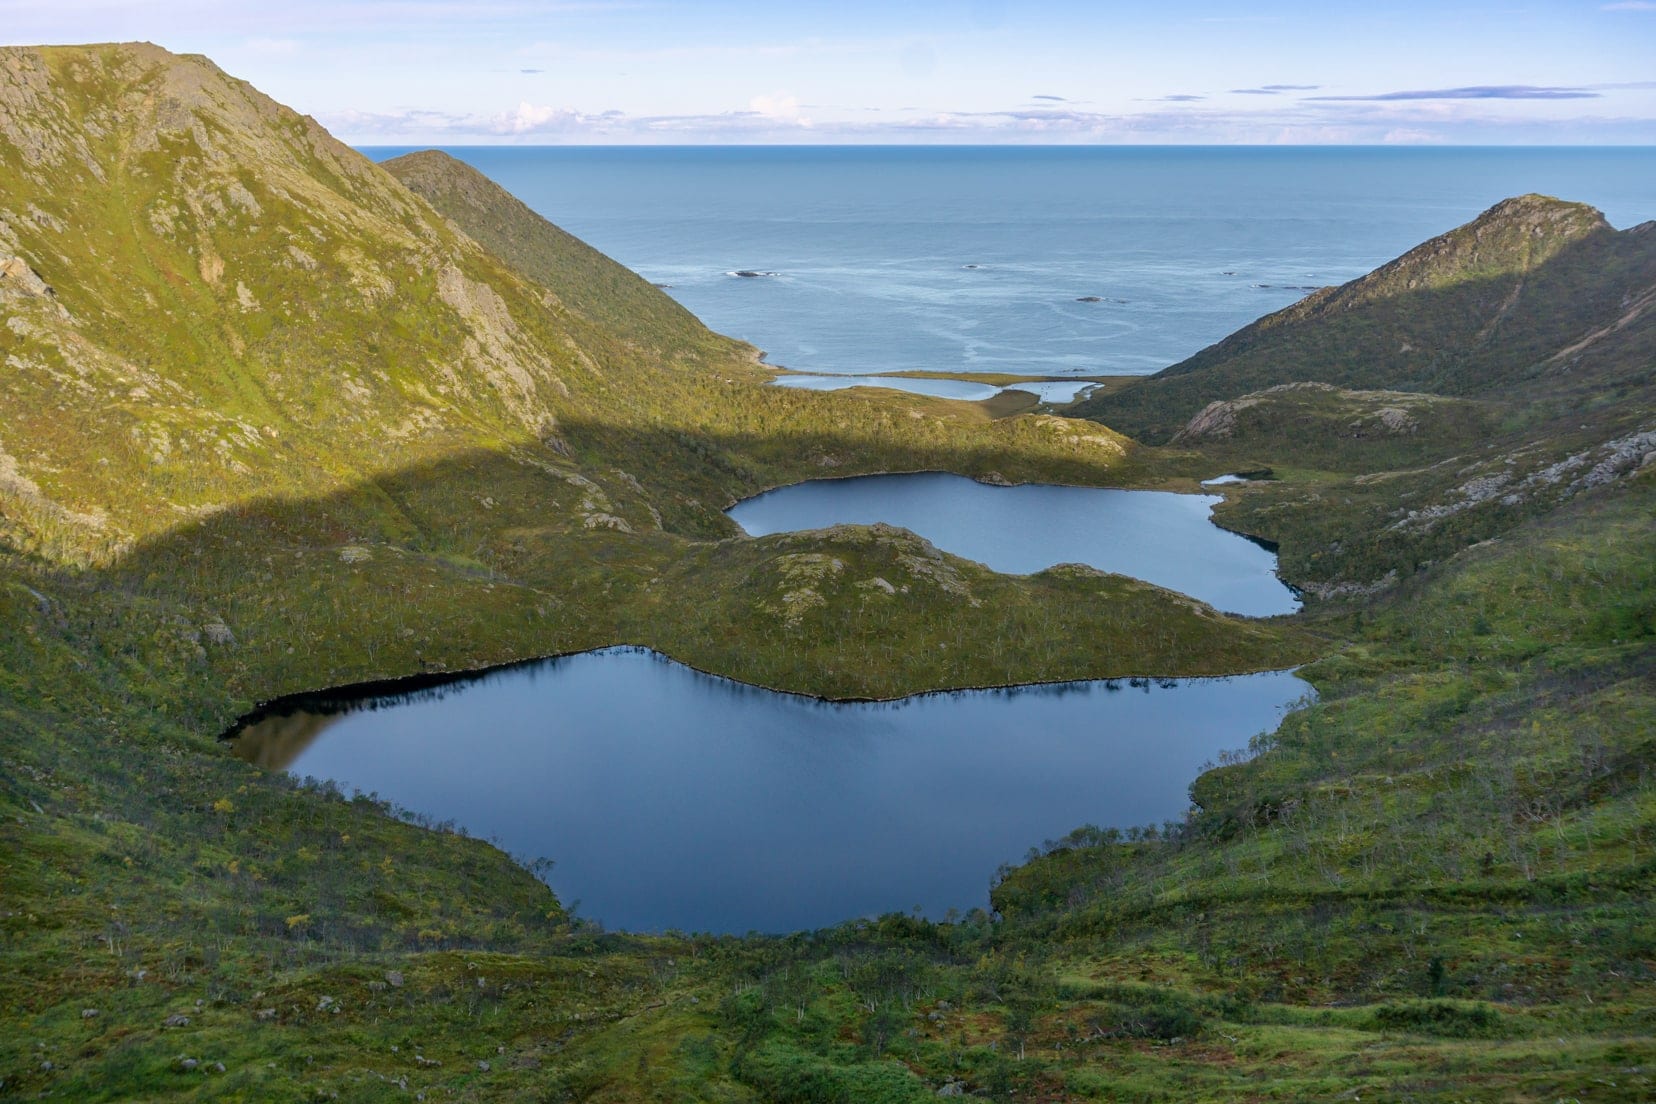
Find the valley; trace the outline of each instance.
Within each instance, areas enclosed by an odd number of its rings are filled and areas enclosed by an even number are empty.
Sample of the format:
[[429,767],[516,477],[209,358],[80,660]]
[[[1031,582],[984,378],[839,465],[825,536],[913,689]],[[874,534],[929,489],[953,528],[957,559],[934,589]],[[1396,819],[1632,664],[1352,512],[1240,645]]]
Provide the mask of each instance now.
[[[548,223],[471,167],[435,151],[376,164],[204,59],[142,45],[0,49],[0,854],[0,1095],[76,1098],[735,1100],[1106,1099],[1648,1099],[1656,935],[1652,924],[1656,445],[1656,233],[1547,196],[1516,197],[1364,277],[1308,296],[1156,375],[1112,382],[1058,416],[869,388],[826,393],[776,387],[753,346],[714,334],[659,289]],[[1074,824],[995,875],[987,906],[939,919],[899,911],[789,935],[639,934],[585,921],[505,851],[387,801],[237,760],[216,737],[260,701],[354,684],[453,674],[622,645],[739,682],[830,699],[887,699],[961,687],[1296,670],[1317,698],[1193,781],[1188,811],[1151,826]],[[743,499],[813,479],[931,471],[997,483],[1185,492],[1231,470],[1270,476],[1220,488],[1219,526],[1276,544],[1279,574],[1306,598],[1292,617],[1242,617],[1123,576],[1061,567],[1004,575],[906,530],[862,523],[747,537],[725,511]]]

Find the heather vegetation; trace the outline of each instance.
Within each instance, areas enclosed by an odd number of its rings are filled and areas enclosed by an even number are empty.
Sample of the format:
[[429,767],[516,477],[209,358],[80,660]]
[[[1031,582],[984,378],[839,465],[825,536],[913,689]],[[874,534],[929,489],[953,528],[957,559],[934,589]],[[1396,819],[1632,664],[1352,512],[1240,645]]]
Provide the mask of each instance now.
[[[710,333],[667,299],[439,153],[376,167],[205,61],[141,46],[0,51],[0,954],[0,1094],[74,1098],[704,1100],[1111,1099],[1648,1099],[1652,1094],[1656,850],[1651,336],[1656,234],[1608,229],[1588,208],[1532,197],[1510,202],[1353,285],[1316,295],[1149,381],[1111,384],[1075,420],[901,395],[771,389],[751,350]],[[259,698],[360,680],[463,669],[620,642],[639,643],[746,681],[843,697],[1098,675],[1238,672],[1303,662],[1320,698],[1195,780],[1187,819],[1125,831],[1080,827],[996,875],[992,907],[937,923],[901,914],[783,938],[611,934],[568,913],[520,858],[408,811],[243,764],[215,744],[221,727]],[[1183,487],[1225,469],[1271,473],[1229,490],[1223,522],[1280,543],[1283,573],[1311,598],[1298,618],[1247,622],[1123,578],[1067,569],[1003,577],[882,526],[745,539],[721,513],[737,497],[821,474],[925,469],[1016,481]]]

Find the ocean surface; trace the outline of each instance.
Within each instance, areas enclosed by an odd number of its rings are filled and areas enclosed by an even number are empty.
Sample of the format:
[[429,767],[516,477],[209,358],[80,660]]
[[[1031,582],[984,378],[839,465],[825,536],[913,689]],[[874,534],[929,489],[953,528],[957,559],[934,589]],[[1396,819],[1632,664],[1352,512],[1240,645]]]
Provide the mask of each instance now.
[[[1469,219],[1502,198],[1532,191],[1592,203],[1619,228],[1656,217],[1656,148],[921,147],[474,147],[450,149],[558,224],[668,290],[712,328],[766,349],[770,362],[816,374],[986,371],[1056,376],[1156,372],[1321,285],[1344,282]],[[372,147],[366,153],[381,160],[408,150]]]

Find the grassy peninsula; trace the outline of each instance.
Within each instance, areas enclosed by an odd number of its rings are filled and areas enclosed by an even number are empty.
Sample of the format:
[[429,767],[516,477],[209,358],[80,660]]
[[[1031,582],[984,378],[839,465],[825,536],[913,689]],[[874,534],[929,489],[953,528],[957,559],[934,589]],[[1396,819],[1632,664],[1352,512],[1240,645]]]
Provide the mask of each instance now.
[[[1654,760],[1656,232],[1613,229],[1581,205],[1523,196],[1347,287],[1317,294],[1153,378],[1111,386],[1072,416],[991,417],[977,406],[885,392],[814,393],[769,387],[751,349],[710,333],[666,296],[549,224],[466,166],[431,152],[376,166],[204,59],[129,45],[0,50],[0,935],[0,1096],[88,1099],[916,1100],[967,1093],[997,1099],[1649,1099],[1655,1075]],[[884,697],[940,687],[1111,675],[1220,673],[1304,663],[1321,700],[1196,782],[1184,822],[1123,833],[1081,828],[999,875],[992,906],[942,925],[900,915],[777,939],[607,933],[572,918],[532,872],[483,842],[232,759],[213,737],[257,699],[355,681],[462,669],[621,642],[645,644],[722,675],[820,695]],[[1280,542],[1284,574],[1311,596],[1299,618],[1248,622],[1119,577],[1067,571],[1004,577],[880,526],[747,540],[721,513],[735,499],[805,477],[935,468],[988,479],[1185,488],[1222,469],[1271,472],[1231,492],[1225,524]],[[928,647],[960,633],[964,595],[981,649]],[[854,584],[878,576],[907,591],[888,600]],[[802,583],[800,566],[842,564]]]

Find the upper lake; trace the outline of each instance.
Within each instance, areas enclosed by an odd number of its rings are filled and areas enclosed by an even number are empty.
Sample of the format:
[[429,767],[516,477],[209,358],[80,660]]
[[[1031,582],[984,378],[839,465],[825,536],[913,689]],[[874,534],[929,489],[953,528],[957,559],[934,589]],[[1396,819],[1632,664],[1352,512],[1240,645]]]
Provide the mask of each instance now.
[[1276,577],[1276,556],[1253,541],[1215,526],[1209,516],[1219,496],[1043,485],[991,486],[948,473],[920,473],[819,480],[783,487],[738,503],[727,512],[750,536],[839,525],[885,523],[910,529],[944,550],[1005,573],[1028,574],[1061,563],[1079,563],[1137,578],[1198,598],[1223,611],[1257,617],[1295,612],[1298,598]]
[[397,696],[355,697],[345,693],[294,701],[238,734],[235,752],[266,767],[327,779],[464,827],[517,855],[555,859],[548,883],[583,916],[626,930],[787,931],[917,907],[929,915],[984,906],[995,869],[1044,841],[1086,823],[1123,827],[1181,817],[1188,804],[1187,788],[1204,762],[1276,725],[1284,709],[1310,689],[1288,672],[1219,679],[1090,682],[932,694],[883,703],[835,703],[765,690],[702,674],[640,649],[613,649],[498,670],[461,683]]

